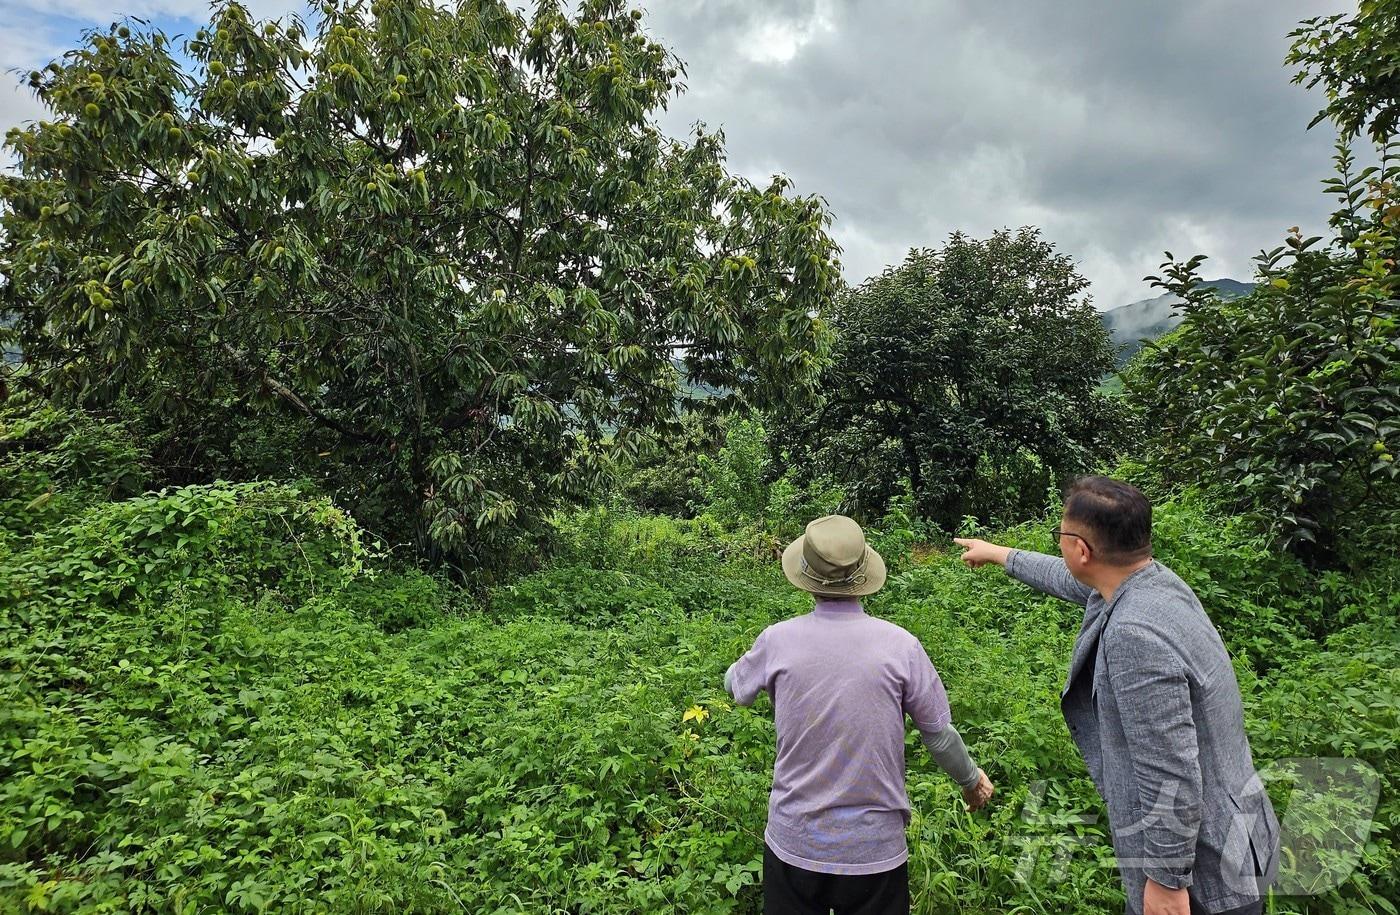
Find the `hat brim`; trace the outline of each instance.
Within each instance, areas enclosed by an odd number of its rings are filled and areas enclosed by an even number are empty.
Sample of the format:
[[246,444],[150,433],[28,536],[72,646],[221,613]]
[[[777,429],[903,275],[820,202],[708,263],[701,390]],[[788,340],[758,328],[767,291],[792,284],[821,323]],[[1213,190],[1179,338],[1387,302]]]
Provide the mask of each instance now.
[[803,575],[801,565],[805,534],[795,539],[784,551],[781,564],[785,576],[792,585],[806,592],[826,596],[866,596],[879,590],[885,583],[887,574],[884,559],[867,544],[867,556],[864,582],[858,584],[840,585],[823,585]]

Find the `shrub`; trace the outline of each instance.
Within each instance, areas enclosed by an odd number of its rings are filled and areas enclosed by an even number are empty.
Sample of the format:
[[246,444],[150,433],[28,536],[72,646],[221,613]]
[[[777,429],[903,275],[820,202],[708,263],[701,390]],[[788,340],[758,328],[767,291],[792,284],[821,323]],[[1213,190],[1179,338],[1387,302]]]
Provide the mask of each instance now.
[[102,420],[80,411],[65,410],[40,401],[12,398],[0,407],[0,527],[0,550],[8,540],[53,524],[91,503],[122,498],[141,489],[147,476],[142,453],[132,441],[123,423]]
[[[541,571],[494,590],[489,612],[462,613],[463,595],[420,573],[379,570],[349,519],[326,500],[287,486],[242,484],[173,489],[85,507],[14,540],[0,572],[0,912],[298,911],[312,901],[324,912],[427,912],[758,913],[762,832],[775,749],[768,699],[736,709],[722,691],[722,673],[766,625],[811,609],[811,598],[784,581],[775,559],[734,551],[744,537],[710,519],[679,521],[600,509],[560,517],[561,557]],[[911,521],[895,512],[870,536],[895,556],[889,583],[865,607],[917,634],[944,678],[960,731],[1001,790],[989,811],[972,817],[911,732],[907,735],[911,881],[915,912],[1113,912],[1123,904],[1102,819],[1098,799],[1059,716],[1057,697],[1082,612],[1074,605],[1034,593],[995,570],[967,571],[954,548],[910,556]],[[1195,586],[1236,658],[1257,763],[1309,754],[1350,758],[1382,773],[1382,800],[1359,869],[1330,894],[1272,902],[1275,912],[1382,912],[1397,893],[1397,680],[1400,658],[1400,563],[1378,564],[1367,575],[1317,574],[1263,551],[1258,535],[1187,489],[1156,505],[1159,557]],[[986,536],[1025,549],[1053,551],[1046,525],[1036,522]],[[1281,812],[1293,801],[1272,784]]]
[[732,418],[727,426],[724,444],[713,458],[703,455],[698,458],[704,499],[703,513],[715,521],[732,529],[749,528],[789,538],[801,533],[807,522],[819,516],[836,512],[840,507],[843,493],[828,478],[820,476],[799,485],[797,469],[785,465],[786,455],[772,453],[767,433],[758,418]]

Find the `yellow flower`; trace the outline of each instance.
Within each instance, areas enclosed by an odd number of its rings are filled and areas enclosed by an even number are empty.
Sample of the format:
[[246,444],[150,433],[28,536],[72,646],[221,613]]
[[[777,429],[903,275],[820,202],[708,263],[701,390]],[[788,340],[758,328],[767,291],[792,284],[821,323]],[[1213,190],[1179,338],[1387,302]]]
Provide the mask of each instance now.
[[693,719],[702,724],[709,716],[709,711],[701,706],[697,705],[689,708],[683,715],[683,723]]

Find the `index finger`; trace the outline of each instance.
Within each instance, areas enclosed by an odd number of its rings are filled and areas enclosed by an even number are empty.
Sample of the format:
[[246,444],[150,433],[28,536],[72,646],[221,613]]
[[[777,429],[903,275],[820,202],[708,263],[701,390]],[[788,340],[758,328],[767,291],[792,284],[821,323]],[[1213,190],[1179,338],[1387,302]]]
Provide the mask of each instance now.
[[963,538],[954,537],[952,542],[962,545],[970,545],[972,542],[972,540]]

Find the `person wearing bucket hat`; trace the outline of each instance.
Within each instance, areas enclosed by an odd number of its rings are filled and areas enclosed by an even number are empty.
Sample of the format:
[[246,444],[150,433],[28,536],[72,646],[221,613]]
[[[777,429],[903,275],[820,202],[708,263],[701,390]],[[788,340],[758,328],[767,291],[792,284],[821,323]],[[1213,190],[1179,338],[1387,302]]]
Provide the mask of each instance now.
[[921,642],[904,628],[864,613],[860,598],[876,593],[886,582],[886,564],[855,521],[839,514],[816,518],[784,552],[781,563],[787,581],[814,596],[813,611],[769,626],[725,673],[725,689],[738,705],[751,706],[761,691],[772,699],[778,748],[764,836],[763,885],[765,915],[843,912],[908,914],[910,901],[905,830],[912,819],[905,784],[905,715],[910,716],[935,760],[961,786],[964,800],[972,810],[985,805],[995,790],[984,772],[974,764],[953,724],[945,689]]

